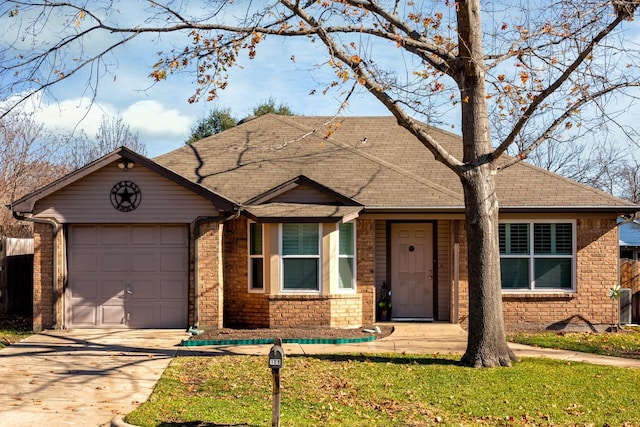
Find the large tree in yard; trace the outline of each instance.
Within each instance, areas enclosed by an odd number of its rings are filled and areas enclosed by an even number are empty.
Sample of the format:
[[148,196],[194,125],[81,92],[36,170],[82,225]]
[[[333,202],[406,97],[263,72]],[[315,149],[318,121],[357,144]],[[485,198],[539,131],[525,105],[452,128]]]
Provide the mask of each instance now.
[[[624,96],[632,96],[640,78],[638,56],[628,32],[640,0],[532,0],[528,1],[378,0],[273,0],[267,3],[203,0],[199,2],[159,1],[136,2],[63,0],[3,1],[0,12],[15,38],[4,37],[0,59],[0,92],[16,103],[76,75],[94,77],[114,72],[115,63],[103,59],[117,54],[117,49],[145,34],[174,35],[170,42],[149,74],[158,83],[177,73],[193,72],[196,84],[191,100],[214,99],[227,85],[228,70],[242,59],[260,57],[260,46],[272,39],[294,39],[324,47],[324,58],[314,58],[310,66],[332,70],[333,78],[312,97],[329,92],[348,98],[354,91],[367,90],[441,162],[459,177],[465,196],[469,275],[469,307],[468,346],[461,362],[474,367],[509,366],[515,359],[505,340],[501,298],[496,173],[523,159],[543,141],[565,140],[575,137],[582,125],[606,118],[611,109],[623,109]],[[447,123],[452,116],[460,117],[463,151],[461,159],[446,151],[426,125]],[[307,56],[279,48],[282,56],[295,62]],[[519,146],[514,157],[503,156],[509,147]],[[25,39],[38,41],[21,50]]]

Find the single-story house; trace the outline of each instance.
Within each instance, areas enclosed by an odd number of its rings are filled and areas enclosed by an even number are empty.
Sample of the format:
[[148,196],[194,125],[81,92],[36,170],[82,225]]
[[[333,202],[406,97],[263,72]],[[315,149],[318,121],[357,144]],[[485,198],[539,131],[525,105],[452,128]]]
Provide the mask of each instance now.
[[[463,192],[459,180],[392,117],[292,117],[268,115],[242,122],[239,126],[150,160],[123,147],[10,204],[16,217],[34,222],[35,254],[33,301],[34,328],[130,327],[163,328],[243,326],[247,327],[284,327],[289,326],[353,328],[374,323],[383,285],[391,291],[392,319],[465,323],[468,316],[467,266]],[[607,290],[618,281],[619,268],[617,215],[638,211],[637,205],[521,162],[498,174],[500,209],[500,244],[505,325],[510,329],[609,325],[612,312]],[[461,156],[460,136],[431,127],[433,136],[454,154]]]

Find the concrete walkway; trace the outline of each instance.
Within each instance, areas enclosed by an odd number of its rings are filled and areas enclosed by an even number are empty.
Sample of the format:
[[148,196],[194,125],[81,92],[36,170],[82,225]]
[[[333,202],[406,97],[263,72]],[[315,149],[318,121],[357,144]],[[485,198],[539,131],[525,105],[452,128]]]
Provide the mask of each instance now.
[[[154,386],[173,357],[193,355],[267,355],[271,345],[233,346],[176,347],[189,336],[184,331],[168,330],[73,330],[69,331],[48,331],[32,336],[21,342],[0,350],[0,380],[4,386],[0,395],[0,426],[36,426],[40,424],[62,426],[106,426],[117,416],[129,413],[148,398]],[[333,345],[315,344],[284,344],[285,354],[370,353],[460,354],[465,351],[467,335],[458,325],[439,323],[397,323],[393,334],[383,339],[365,343]],[[640,368],[640,360],[605,357],[575,352],[539,349],[521,345],[510,344],[519,357],[543,357],[625,367]]]

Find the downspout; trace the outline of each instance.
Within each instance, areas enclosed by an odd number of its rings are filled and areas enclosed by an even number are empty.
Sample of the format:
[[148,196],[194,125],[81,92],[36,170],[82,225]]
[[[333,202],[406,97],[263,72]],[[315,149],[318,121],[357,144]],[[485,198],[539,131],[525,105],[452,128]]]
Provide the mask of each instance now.
[[53,226],[53,241],[52,239],[53,251],[53,295],[54,299],[53,304],[53,329],[58,329],[58,312],[57,307],[60,296],[58,292],[58,243],[59,225],[55,220],[44,218],[38,218],[22,215],[12,210],[12,214],[15,219],[21,221],[26,221],[36,223],[47,224]]
[[[200,226],[206,223],[213,223],[217,222],[221,223],[232,220],[237,219],[240,215],[242,211],[242,208],[238,208],[236,212],[226,217],[218,216],[202,216],[197,218],[194,222],[194,282],[194,324],[188,329],[192,333],[198,333],[199,321],[199,276],[198,272],[199,266],[199,256],[198,243],[197,241],[200,236]],[[220,242],[222,245],[222,240],[220,237]],[[220,266],[221,269],[224,266]]]

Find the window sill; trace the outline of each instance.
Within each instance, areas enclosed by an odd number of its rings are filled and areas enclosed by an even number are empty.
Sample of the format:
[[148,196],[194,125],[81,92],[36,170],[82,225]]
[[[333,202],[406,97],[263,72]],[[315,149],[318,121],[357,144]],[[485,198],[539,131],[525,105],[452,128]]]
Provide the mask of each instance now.
[[551,299],[562,300],[569,300],[577,297],[577,292],[573,291],[510,291],[504,292],[503,290],[502,295],[503,300],[508,299],[508,300],[523,299],[543,299],[547,300]]

